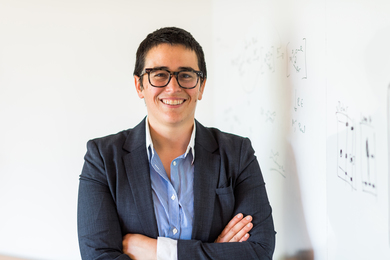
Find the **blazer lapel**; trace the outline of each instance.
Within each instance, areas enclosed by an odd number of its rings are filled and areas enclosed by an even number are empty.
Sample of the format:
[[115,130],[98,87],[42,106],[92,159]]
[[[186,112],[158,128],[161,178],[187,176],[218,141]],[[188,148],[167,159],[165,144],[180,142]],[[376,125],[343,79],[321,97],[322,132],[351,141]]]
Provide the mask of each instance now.
[[[211,229],[215,198],[215,190],[217,186],[220,170],[220,155],[214,152],[218,149],[218,145],[211,133],[206,128],[196,121],[196,125],[194,179],[194,216],[192,238],[204,241],[208,241],[209,235]],[[123,159],[129,183],[142,226],[145,232],[144,234],[150,237],[158,237],[158,232],[157,223],[155,217],[151,185],[149,163],[147,156],[145,138],[145,118],[139,125],[135,127],[129,135],[123,147],[129,153],[123,156]]]
[[204,241],[208,241],[212,222],[215,198],[215,190],[217,186],[217,182],[219,177],[220,167],[220,156],[214,152],[218,149],[218,145],[213,137],[206,128],[196,121],[195,155],[194,170],[194,216],[192,236],[193,239],[198,239]]
[[141,123],[134,128],[128,137],[123,147],[126,150],[130,152],[122,157],[123,159],[128,179],[141,224],[145,232],[144,235],[155,238],[158,236],[158,230],[154,210],[150,177],[149,162],[147,156],[145,136],[145,118]]

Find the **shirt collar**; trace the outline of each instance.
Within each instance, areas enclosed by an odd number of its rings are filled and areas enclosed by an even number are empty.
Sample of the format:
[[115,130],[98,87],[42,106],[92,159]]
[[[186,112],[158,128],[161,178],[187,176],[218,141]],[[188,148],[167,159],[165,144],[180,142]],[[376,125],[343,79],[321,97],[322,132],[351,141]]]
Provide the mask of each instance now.
[[[149,162],[152,155],[153,158],[154,154],[154,148],[151,136],[149,126],[148,119],[147,117],[145,121],[146,141],[146,148],[148,156],[148,157]],[[195,155],[195,148],[194,150],[195,141],[196,125],[194,121],[194,125],[191,136],[190,141],[185,152],[184,157],[186,157],[191,150],[192,154],[192,158],[193,157],[192,161],[192,165],[194,163]],[[150,155],[150,152],[151,151],[152,154]],[[150,151],[149,150],[149,146],[150,147]]]

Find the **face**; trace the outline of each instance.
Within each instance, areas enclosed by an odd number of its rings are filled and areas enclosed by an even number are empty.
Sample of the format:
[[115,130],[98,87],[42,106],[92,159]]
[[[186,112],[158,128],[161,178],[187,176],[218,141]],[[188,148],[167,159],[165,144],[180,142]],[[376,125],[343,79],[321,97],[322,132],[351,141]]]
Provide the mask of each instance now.
[[[144,98],[147,108],[149,121],[150,125],[154,124],[176,126],[188,124],[192,125],[194,121],[195,111],[197,101],[202,99],[205,84],[205,80],[200,84],[200,78],[196,87],[192,89],[184,89],[179,86],[175,77],[173,75],[167,87],[159,88],[151,86],[148,80],[148,75],[145,73],[143,77],[134,76],[136,88],[139,97]],[[182,45],[160,44],[149,51],[146,56],[145,61],[145,68],[166,67],[169,71],[174,72],[179,71],[183,67],[191,68],[195,70],[199,70],[197,57],[194,51],[187,49]],[[141,88],[141,79],[143,88]]]

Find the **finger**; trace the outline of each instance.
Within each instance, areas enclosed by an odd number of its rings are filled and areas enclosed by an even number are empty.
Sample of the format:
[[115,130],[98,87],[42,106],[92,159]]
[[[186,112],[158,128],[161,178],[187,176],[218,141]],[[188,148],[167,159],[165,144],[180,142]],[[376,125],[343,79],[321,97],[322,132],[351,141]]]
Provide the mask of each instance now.
[[239,242],[242,242],[247,241],[250,235],[249,233],[246,233],[240,240]]
[[[248,215],[249,216],[247,216],[238,222],[232,227],[228,231],[224,236],[220,236],[218,242],[237,242],[253,227],[251,226],[247,226],[250,222],[251,224],[252,217]],[[244,231],[240,231],[245,227]]]
[[251,223],[252,219],[253,218],[249,215],[248,215],[239,222],[229,230],[229,231],[225,236],[225,240],[227,240],[229,242],[238,242],[247,232],[240,231],[245,227],[247,227],[244,229],[249,231],[249,230],[253,227],[247,225]]
[[[244,241],[249,238],[249,236],[248,232],[252,229],[253,225],[252,223],[248,223],[235,233],[233,237],[228,241],[231,242],[239,242],[243,240],[244,238]],[[245,236],[248,235],[247,237]]]
[[222,237],[226,236],[227,233],[243,218],[243,214],[241,213],[238,214],[229,222],[220,235],[220,237]]

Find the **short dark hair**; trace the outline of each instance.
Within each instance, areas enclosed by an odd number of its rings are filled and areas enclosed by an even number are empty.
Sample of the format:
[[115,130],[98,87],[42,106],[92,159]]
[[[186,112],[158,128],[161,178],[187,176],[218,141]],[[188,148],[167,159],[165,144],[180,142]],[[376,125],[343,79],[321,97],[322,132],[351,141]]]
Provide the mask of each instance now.
[[156,30],[152,33],[148,34],[146,38],[141,42],[138,48],[136,55],[136,61],[133,75],[140,76],[145,65],[145,60],[146,56],[150,49],[159,45],[159,44],[166,43],[173,45],[182,45],[191,50],[195,52],[198,60],[198,65],[199,69],[203,72],[203,77],[207,79],[207,73],[205,59],[202,47],[200,45],[194,38],[190,33],[180,28],[174,27],[167,27]]

